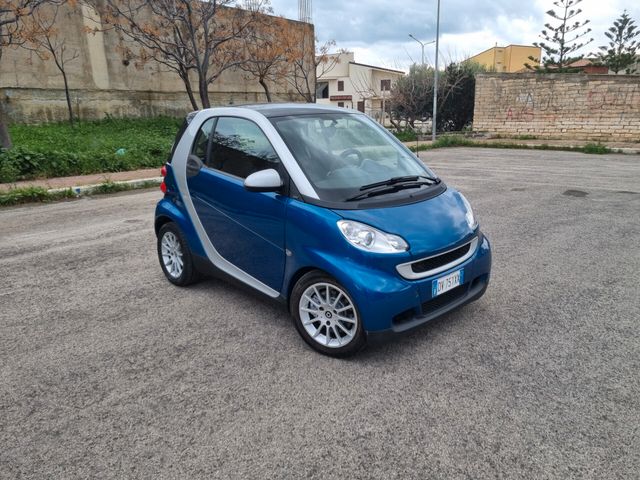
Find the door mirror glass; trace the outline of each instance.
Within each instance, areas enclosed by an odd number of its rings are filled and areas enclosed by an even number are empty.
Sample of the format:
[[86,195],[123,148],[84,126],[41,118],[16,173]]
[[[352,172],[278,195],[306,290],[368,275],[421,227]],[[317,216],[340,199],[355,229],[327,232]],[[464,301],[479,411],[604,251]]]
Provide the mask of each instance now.
[[282,179],[277,171],[273,169],[266,169],[253,173],[247,177],[244,182],[244,188],[249,191],[258,192],[274,192],[280,190],[283,184]]
[[191,154],[188,158],[186,167],[187,177],[191,177],[195,176],[199,174],[202,167],[203,167],[203,163],[197,155]]

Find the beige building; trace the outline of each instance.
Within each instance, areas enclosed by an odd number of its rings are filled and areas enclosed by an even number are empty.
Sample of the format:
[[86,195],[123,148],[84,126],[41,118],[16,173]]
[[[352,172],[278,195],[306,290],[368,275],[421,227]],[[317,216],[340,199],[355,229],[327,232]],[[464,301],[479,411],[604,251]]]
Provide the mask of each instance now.
[[[85,6],[67,9],[64,15],[59,15],[57,27],[65,39],[67,52],[77,54],[77,58],[68,62],[67,67],[73,107],[77,116],[82,119],[102,118],[107,115],[120,116],[144,116],[161,115],[180,116],[192,109],[183,83],[176,74],[154,62],[139,65],[122,57],[126,46],[137,52],[139,46],[129,43],[113,30],[95,33],[90,32],[101,20],[97,13]],[[0,99],[3,109],[12,121],[27,122],[59,121],[68,118],[62,77],[51,60],[42,60],[34,53],[22,48],[3,48],[0,64]],[[264,91],[255,78],[249,78],[244,72],[228,70],[210,86],[212,105],[227,105],[266,102]],[[274,101],[304,101],[286,82],[270,85]],[[314,38],[313,25],[287,20],[293,28],[303,30],[310,38]],[[313,55],[314,45],[310,41],[308,54]],[[197,80],[191,84],[197,89]]]
[[[527,71],[525,64],[533,66],[539,65],[539,61],[541,57],[541,50],[539,47],[522,45],[510,45],[505,47],[501,47],[495,46],[467,59],[467,61],[476,63],[485,67],[490,71],[498,73],[513,73]],[[528,57],[532,57],[539,60],[534,62]]]
[[355,58],[352,52],[329,55],[328,62],[318,65],[317,76],[316,93],[317,103],[347,108],[356,109],[369,115],[378,120],[382,119],[382,112],[394,83],[403,76],[405,72],[355,62]]

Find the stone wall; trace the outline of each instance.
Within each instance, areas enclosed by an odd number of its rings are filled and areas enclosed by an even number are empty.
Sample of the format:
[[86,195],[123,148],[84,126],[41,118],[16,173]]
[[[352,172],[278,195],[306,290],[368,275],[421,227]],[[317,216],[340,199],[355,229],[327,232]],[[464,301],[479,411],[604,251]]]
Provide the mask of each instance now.
[[[85,90],[75,89],[70,93],[75,117],[84,120],[99,119],[108,116],[121,117],[140,117],[163,116],[180,117],[193,110],[185,92],[104,90]],[[23,123],[40,123],[56,121],[64,121],[68,119],[68,112],[64,91],[59,89],[13,88],[0,88],[0,96],[3,100],[3,108],[11,121]],[[267,102],[263,91],[253,91],[251,92],[213,92],[215,105],[236,105]],[[279,102],[302,101],[299,96],[292,94],[272,94],[272,101]]]
[[482,74],[477,77],[473,129],[477,131],[508,136],[530,135],[543,138],[554,138],[584,140],[640,141],[640,76],[626,75],[542,74]]
[[[126,61],[120,53],[126,45],[137,51],[137,45],[130,44],[114,31],[94,34],[88,31],[101,19],[91,10],[81,6],[67,10],[58,19],[58,28],[64,35],[68,52],[78,52],[78,58],[68,62],[67,68],[74,109],[81,119],[101,118],[107,115],[120,116],[181,115],[192,110],[182,82],[177,75],[153,62],[141,65]],[[51,60],[42,60],[32,52],[21,48],[4,48],[0,62],[0,105],[11,121],[33,122],[68,119],[62,77]],[[229,105],[267,101],[263,90],[256,80],[239,71],[229,71],[223,73],[210,88],[212,105]],[[301,97],[284,82],[269,85],[275,101],[302,101]],[[292,27],[304,30],[313,38],[313,25],[290,20]],[[309,44],[309,55],[313,55],[313,43]],[[197,80],[193,84],[197,91]]]

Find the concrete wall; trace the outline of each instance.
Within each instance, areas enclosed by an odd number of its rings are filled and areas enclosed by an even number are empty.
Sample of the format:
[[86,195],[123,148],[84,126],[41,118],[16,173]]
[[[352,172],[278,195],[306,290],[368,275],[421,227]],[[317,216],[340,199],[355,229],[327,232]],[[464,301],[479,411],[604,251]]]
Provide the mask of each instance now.
[[[128,46],[137,51],[139,47],[126,41],[117,33],[112,31],[94,34],[87,31],[101,20],[86,7],[68,8],[58,19],[58,28],[65,41],[69,53],[77,52],[78,58],[69,62],[67,70],[75,109],[82,119],[100,118],[109,115],[119,116],[170,115],[181,115],[192,110],[182,82],[177,75],[153,62],[141,65],[125,61],[120,53]],[[21,48],[5,48],[0,61],[0,99],[3,108],[11,120],[33,122],[57,120],[65,120],[67,116],[62,77],[51,60],[42,60],[33,53]],[[224,105],[267,101],[263,90],[256,80],[239,71],[227,71],[210,87],[213,105]],[[287,82],[271,85],[274,101],[302,101],[299,95],[288,87]],[[292,26],[306,31],[313,38],[313,25],[290,21]],[[314,47],[310,44],[310,56]],[[197,91],[197,81],[193,84]]]
[[511,136],[532,135],[541,137],[592,140],[640,141],[640,76],[621,76],[570,74],[485,74],[477,76],[473,130]]

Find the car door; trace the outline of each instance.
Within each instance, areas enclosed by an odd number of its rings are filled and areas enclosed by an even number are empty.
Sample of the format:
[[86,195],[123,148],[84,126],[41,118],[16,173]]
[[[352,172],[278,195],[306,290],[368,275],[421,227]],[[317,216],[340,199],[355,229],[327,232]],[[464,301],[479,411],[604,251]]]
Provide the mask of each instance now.
[[203,123],[193,145],[190,159],[187,165],[187,185],[198,217],[216,251],[225,259],[255,279],[275,290],[280,291],[283,279],[285,259],[285,222],[287,197],[279,193],[248,192],[243,185],[244,179],[252,173],[272,167],[284,175],[284,170],[270,142],[259,126],[250,120],[237,117],[219,117],[210,119]]

